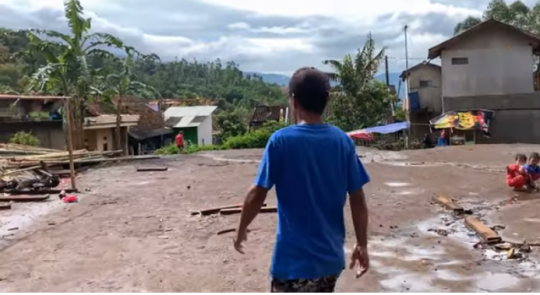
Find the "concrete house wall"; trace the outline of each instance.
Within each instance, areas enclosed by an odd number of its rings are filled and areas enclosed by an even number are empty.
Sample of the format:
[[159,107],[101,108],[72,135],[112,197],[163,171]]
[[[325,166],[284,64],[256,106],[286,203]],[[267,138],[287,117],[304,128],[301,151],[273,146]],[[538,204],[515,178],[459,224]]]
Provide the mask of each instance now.
[[485,95],[530,93],[534,91],[533,72],[533,50],[530,44],[530,38],[508,27],[496,26],[487,26],[480,31],[468,35],[443,50],[441,54],[442,78],[442,96],[451,97]]
[[440,113],[442,109],[442,103],[441,96],[442,92],[441,73],[441,68],[438,66],[430,64],[423,64],[425,65],[420,65],[410,70],[408,75],[409,91],[418,91],[421,107],[426,109],[431,112],[436,113]]
[[198,145],[209,145],[213,144],[212,135],[213,131],[212,122],[212,117],[210,114],[198,127]]

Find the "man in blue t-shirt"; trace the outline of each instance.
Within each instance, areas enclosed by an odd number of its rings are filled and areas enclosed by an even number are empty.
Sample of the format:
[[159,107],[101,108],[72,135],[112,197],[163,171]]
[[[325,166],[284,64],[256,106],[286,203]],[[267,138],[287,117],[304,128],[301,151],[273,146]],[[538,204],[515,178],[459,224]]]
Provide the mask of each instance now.
[[344,246],[345,239],[344,208],[348,193],[354,227],[357,241],[352,253],[350,269],[357,267],[357,277],[361,276],[369,269],[369,261],[367,249],[367,236],[368,214],[363,187],[369,181],[369,177],[358,157],[352,140],[339,128],[323,123],[322,116],[329,97],[330,83],[327,75],[313,68],[300,68],[291,78],[289,86],[290,99],[297,125],[286,127],[274,133],[269,140],[263,155],[254,184],[249,190],[245,200],[234,244],[236,250],[243,254],[243,244],[247,236],[247,228],[257,215],[264,203],[269,190],[276,185],[278,216],[277,235],[271,267],[271,292],[333,292],[337,279],[345,267]]

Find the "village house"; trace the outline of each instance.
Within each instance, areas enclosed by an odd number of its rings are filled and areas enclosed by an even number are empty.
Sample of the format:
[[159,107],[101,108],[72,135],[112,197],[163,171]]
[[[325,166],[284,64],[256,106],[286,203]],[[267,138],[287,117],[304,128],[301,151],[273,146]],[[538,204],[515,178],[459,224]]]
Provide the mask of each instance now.
[[409,112],[410,129],[413,136],[421,136],[429,131],[429,120],[441,114],[442,110],[441,90],[441,66],[427,62],[422,62],[412,67],[407,71],[402,72],[400,76],[403,82],[407,82],[409,91],[408,96],[409,99],[404,102],[403,109]]
[[[440,59],[440,73],[436,66],[425,63],[409,70],[409,81],[410,89],[406,103],[413,124],[413,119],[424,121],[414,117],[424,112],[432,111],[434,116],[438,115],[440,104],[440,112],[487,109],[495,111],[495,115],[490,125],[490,137],[475,136],[477,143],[540,143],[540,128],[535,126],[540,123],[540,93],[536,91],[533,69],[535,58],[540,52],[540,36],[528,32],[492,19],[483,22],[429,49],[428,60]],[[429,67],[431,75],[427,73]]]
[[[20,131],[24,131],[33,134],[40,142],[40,146],[48,148],[61,149],[66,149],[66,140],[62,113],[65,97],[55,96],[29,96],[6,94],[0,95],[0,142],[8,142],[14,134]],[[86,106],[86,113],[83,124],[83,129],[85,133],[85,144],[87,149],[93,151],[110,151],[114,150],[114,131],[116,127],[116,115],[106,114],[97,111],[97,106],[91,104]],[[127,128],[131,126],[137,126],[139,119],[139,115],[122,114],[121,117],[122,146],[127,150]]]
[[213,131],[212,114],[217,108],[217,106],[210,106],[205,105],[201,106],[176,106],[170,107],[164,112],[165,119],[165,123],[168,127],[173,129],[175,133],[182,131],[184,138],[187,143],[196,144],[200,146],[213,144]]
[[61,96],[25,96],[6,94],[0,94],[0,142],[9,142],[10,138],[17,132],[22,131],[33,134],[40,142],[40,146],[56,149],[64,149],[66,145],[63,127],[63,121],[60,112],[65,98]]
[[[151,153],[161,147],[170,143],[172,139],[172,129],[166,127],[164,118],[161,112],[155,110],[144,102],[128,97],[123,97],[120,109],[123,118],[130,118],[134,116],[138,116],[138,122],[134,125],[127,122],[121,124],[122,139],[127,139],[127,150],[129,154],[139,155]],[[116,129],[116,113],[115,106],[118,106],[118,99],[113,99],[113,104],[97,103],[88,105],[86,109],[89,114],[94,117],[99,116],[110,116],[114,117],[114,127],[111,131],[114,140]],[[122,143],[125,144],[124,140]]]
[[288,106],[283,105],[279,106],[273,106],[259,105],[254,108],[249,124],[249,129],[256,129],[262,126],[267,122],[272,121],[278,122],[281,121],[287,122],[292,121],[292,114]]

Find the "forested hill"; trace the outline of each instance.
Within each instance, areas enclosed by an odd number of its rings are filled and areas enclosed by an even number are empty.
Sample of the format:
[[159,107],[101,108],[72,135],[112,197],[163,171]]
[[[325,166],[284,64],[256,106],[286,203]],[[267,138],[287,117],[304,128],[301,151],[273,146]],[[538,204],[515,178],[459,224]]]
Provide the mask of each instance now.
[[[154,88],[165,98],[222,98],[230,104],[240,107],[250,107],[259,102],[274,104],[287,102],[279,86],[265,82],[261,77],[253,74],[245,75],[239,69],[238,65],[233,62],[223,62],[219,60],[212,62],[202,62],[182,60],[167,62],[156,60],[134,60],[133,75],[136,80]],[[23,93],[27,87],[30,78],[38,69],[46,64],[45,59],[38,55],[19,55],[30,45],[25,31],[13,31],[6,29],[0,29],[0,92],[12,92]],[[112,72],[121,67],[117,61],[92,55],[89,59],[90,66],[94,69],[108,69]],[[156,98],[154,93],[141,92],[140,96],[149,99]]]

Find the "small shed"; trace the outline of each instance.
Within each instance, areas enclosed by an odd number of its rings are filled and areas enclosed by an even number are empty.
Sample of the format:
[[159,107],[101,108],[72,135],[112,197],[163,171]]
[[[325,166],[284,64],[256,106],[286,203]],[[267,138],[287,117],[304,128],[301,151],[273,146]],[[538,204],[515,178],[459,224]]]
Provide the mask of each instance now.
[[217,108],[217,106],[177,106],[168,108],[165,112],[165,123],[168,127],[173,128],[176,132],[183,131],[184,139],[188,142],[199,145],[208,145],[213,143],[212,136],[213,132],[212,121],[212,114]]

